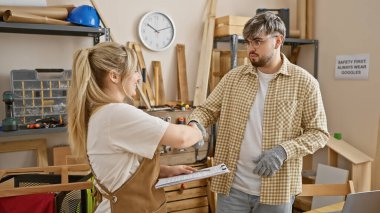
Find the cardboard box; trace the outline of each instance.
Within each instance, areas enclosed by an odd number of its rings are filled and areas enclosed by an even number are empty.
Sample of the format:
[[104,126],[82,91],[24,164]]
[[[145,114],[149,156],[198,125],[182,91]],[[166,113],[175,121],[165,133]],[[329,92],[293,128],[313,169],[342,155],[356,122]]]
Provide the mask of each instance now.
[[215,19],[215,26],[214,37],[219,37],[231,35],[236,34],[240,36],[242,36],[242,32],[245,24],[251,17],[235,16],[224,16]]

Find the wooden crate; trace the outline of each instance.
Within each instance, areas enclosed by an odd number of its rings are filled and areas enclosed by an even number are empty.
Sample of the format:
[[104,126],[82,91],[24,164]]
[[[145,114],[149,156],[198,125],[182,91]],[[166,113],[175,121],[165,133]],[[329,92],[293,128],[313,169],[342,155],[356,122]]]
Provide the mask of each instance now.
[[[185,213],[209,213],[208,184],[208,179],[203,179],[189,182],[179,185],[170,186],[164,188],[166,195],[168,212]],[[206,168],[206,164],[196,164],[194,165],[190,165],[198,169]]]
[[214,37],[219,37],[231,35],[236,34],[241,36],[245,23],[252,17],[234,16],[224,16],[215,19],[215,26]]

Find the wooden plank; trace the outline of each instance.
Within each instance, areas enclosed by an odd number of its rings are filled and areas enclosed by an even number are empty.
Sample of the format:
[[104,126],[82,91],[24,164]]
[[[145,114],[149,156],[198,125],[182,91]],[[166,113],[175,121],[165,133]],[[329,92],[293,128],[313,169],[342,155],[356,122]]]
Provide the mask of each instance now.
[[196,208],[201,207],[208,206],[208,202],[207,197],[196,197],[198,198],[194,198],[178,201],[172,202],[168,202],[167,204],[167,208],[168,212],[176,211],[180,210]]
[[165,96],[163,79],[162,75],[161,62],[159,61],[152,61],[153,72],[154,76],[155,90],[156,94],[155,101],[156,105],[164,105],[165,103]]
[[151,82],[149,74],[147,71],[145,61],[143,56],[142,51],[140,44],[136,43],[133,43],[133,48],[136,52],[138,58],[138,62],[141,69],[142,75],[146,76],[145,77],[144,81],[143,81],[145,89],[144,88],[144,92],[148,95],[147,96],[151,105],[152,106],[156,105],[155,104],[154,95],[151,85]]
[[315,1],[313,0],[307,0],[306,5],[306,39],[313,39],[314,33],[314,13]]
[[165,192],[173,191],[177,191],[189,189],[191,188],[202,187],[207,185],[207,180],[205,179],[200,179],[202,180],[197,180],[185,183],[184,184],[184,188],[180,188],[182,187],[181,184],[170,186],[164,188]]
[[297,23],[298,29],[300,32],[300,37],[301,39],[305,39],[306,37],[306,4],[306,0],[297,0]]
[[[33,172],[34,173],[61,173],[61,170],[62,166],[47,166],[45,167],[34,167],[16,168],[12,169],[0,170],[1,171],[5,171],[5,174],[8,175],[25,174]],[[83,171],[89,171],[90,169],[89,165],[87,164],[78,164],[76,165],[68,165],[67,167],[69,172],[74,171],[72,172]]]
[[222,25],[224,26],[220,26],[216,28],[215,27],[214,37],[221,37],[235,34],[241,36],[242,36],[242,33],[244,26],[234,26]]
[[1,143],[0,146],[0,153],[12,152],[25,151],[36,151],[37,163],[38,166],[48,166],[47,151],[46,139],[31,139],[33,140],[14,141],[10,141]]
[[221,79],[220,66],[220,51],[216,51],[214,50],[212,54],[212,60],[211,73],[209,83],[209,90],[210,92],[214,89]]
[[150,105],[149,101],[144,93],[142,87],[141,89],[141,85],[137,84],[137,86],[136,84],[137,90],[142,99],[144,103],[147,108],[147,109],[151,109],[151,105]]
[[247,21],[253,17],[236,16],[222,16],[224,17],[219,17],[215,19],[215,26],[217,27],[225,25],[233,25],[244,26]]
[[[103,15],[102,10],[101,12],[96,2],[94,1],[96,0],[90,0],[91,3],[97,12],[104,27],[106,28],[110,28]],[[115,37],[113,33],[112,32],[111,30],[110,32],[110,37],[112,41],[117,42]]]
[[201,50],[198,67],[196,85],[194,98],[193,105],[198,106],[206,100],[207,94],[208,82],[210,70],[211,62],[211,57],[213,45],[213,41],[215,25],[215,20],[216,0],[211,0],[209,11],[208,18],[204,25],[202,41],[201,46]]
[[154,106],[155,104],[154,96],[150,81],[150,78],[148,73],[146,69],[146,66],[144,58],[142,52],[141,46],[137,43],[133,43],[133,49],[135,50],[138,60],[139,65],[143,79],[142,85],[144,94],[146,94],[151,106]]
[[194,188],[181,191],[183,192],[178,191],[174,191],[168,192],[165,193],[167,201],[170,202],[170,201],[174,201],[186,199],[196,197],[206,196],[207,194],[207,188],[205,187],[197,187],[199,188]]
[[297,196],[329,196],[346,195],[350,193],[351,193],[349,184],[348,182],[345,184],[303,184],[302,187],[302,193]]
[[349,161],[355,164],[358,164],[366,162],[373,161],[373,159],[367,155],[345,141],[343,140],[338,140],[332,137],[330,137],[327,144],[327,147],[338,153],[340,155],[345,158]]
[[92,187],[92,183],[90,182],[74,182],[76,183],[56,184],[44,185],[29,187],[21,187],[17,188],[0,190],[0,197],[7,197],[14,196],[31,194],[42,193],[52,192],[69,191],[85,189],[88,189]]
[[188,92],[188,86],[187,77],[186,66],[185,49],[185,45],[183,44],[177,44],[176,48],[177,52],[177,64],[178,84],[178,100],[184,103],[189,103]]

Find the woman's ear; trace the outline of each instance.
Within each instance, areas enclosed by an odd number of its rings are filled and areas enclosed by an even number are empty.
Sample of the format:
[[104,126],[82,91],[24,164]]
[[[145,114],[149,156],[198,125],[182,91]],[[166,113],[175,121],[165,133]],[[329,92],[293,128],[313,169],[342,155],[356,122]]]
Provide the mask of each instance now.
[[120,76],[115,72],[114,71],[110,71],[108,75],[110,79],[113,83],[119,83]]

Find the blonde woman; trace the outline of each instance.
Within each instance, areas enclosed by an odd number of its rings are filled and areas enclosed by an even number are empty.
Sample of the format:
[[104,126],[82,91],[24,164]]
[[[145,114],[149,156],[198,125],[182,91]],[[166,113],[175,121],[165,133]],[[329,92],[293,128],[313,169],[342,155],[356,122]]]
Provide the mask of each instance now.
[[68,123],[69,139],[73,152],[80,157],[87,156],[96,180],[96,188],[101,195],[102,199],[95,212],[167,212],[165,194],[162,189],[155,189],[154,185],[159,177],[166,177],[186,173],[190,173],[196,170],[191,167],[182,165],[178,166],[160,166],[157,152],[159,145],[167,145],[177,148],[186,148],[203,141],[202,132],[196,125],[191,126],[170,124],[156,117],[151,116],[129,104],[124,100],[130,100],[136,93],[136,86],[141,77],[137,69],[136,57],[133,51],[122,45],[111,42],[104,42],[93,47],[77,51],[74,55],[71,86],[68,93]]

